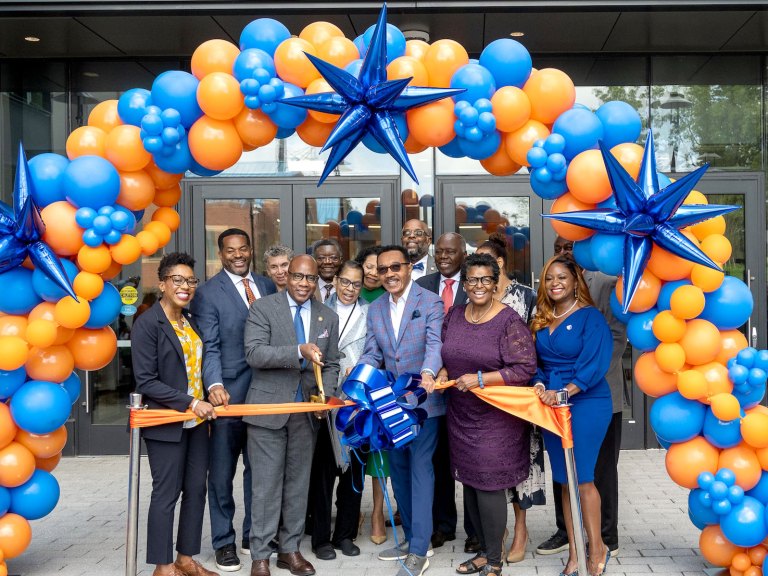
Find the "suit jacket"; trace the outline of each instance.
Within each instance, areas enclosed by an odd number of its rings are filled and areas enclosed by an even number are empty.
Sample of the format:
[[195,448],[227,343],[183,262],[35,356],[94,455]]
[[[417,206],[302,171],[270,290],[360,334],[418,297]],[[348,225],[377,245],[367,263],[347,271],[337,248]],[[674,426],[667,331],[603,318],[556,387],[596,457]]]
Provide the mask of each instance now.
[[[367,328],[366,328],[369,305],[364,299],[358,298],[357,305],[350,318],[344,334],[340,336],[339,344],[340,362],[337,395],[341,393],[341,385],[346,378],[346,370],[355,366],[364,350]],[[331,296],[327,305],[335,311],[337,302],[337,296],[335,294]],[[339,329],[340,333],[344,326],[340,325]]]
[[438,270],[435,263],[434,258],[432,254],[428,254],[424,272],[424,276],[438,272]]
[[[407,373],[420,374],[422,370],[432,370],[436,375],[442,366],[441,351],[441,332],[444,315],[442,299],[413,281],[406,303],[397,339],[394,334],[390,313],[390,295],[384,295],[370,304],[367,322],[367,332],[364,352],[358,362],[389,370],[396,375]],[[445,414],[445,401],[442,394],[431,394],[423,406],[431,417]]]
[[[288,302],[287,292],[283,291],[256,300],[251,306],[245,327],[245,357],[252,370],[251,384],[246,399],[246,403],[286,403],[295,401],[296,390],[300,382],[304,400],[308,402],[310,395],[318,393],[312,365],[309,361],[304,368],[297,350],[298,344],[293,325],[293,315]],[[311,302],[311,316],[308,342],[315,343],[322,352],[324,365],[322,374],[326,395],[333,395],[337,384],[339,369],[338,334],[338,316],[334,311],[313,298]],[[244,421],[249,424],[271,429],[281,428],[288,422],[289,414],[279,415],[244,417]],[[315,430],[320,420],[308,415]]]
[[[441,273],[437,272],[423,277],[416,280],[416,283],[430,291],[439,295],[440,284],[442,277]],[[467,303],[467,296],[462,283],[463,282],[457,281],[457,289],[455,295],[454,300],[452,305],[462,305]]]
[[[203,374],[203,384],[207,390],[213,383],[222,383],[230,395],[230,402],[234,404],[244,404],[250,381],[250,369],[245,359],[244,348],[244,329],[249,310],[226,271],[222,270],[198,288],[190,307],[192,315],[201,331],[200,335],[203,340],[205,358]],[[251,274],[251,279],[256,285],[261,297],[277,292],[273,282],[265,277]]]
[[[194,398],[188,394],[188,377],[181,344],[177,335],[158,301],[134,322],[131,333],[132,364],[136,387],[136,392],[142,394],[143,403],[152,409],[172,409],[182,412],[186,411]],[[177,442],[181,440],[183,423],[174,423],[145,428],[141,431],[145,438],[164,441]],[[184,317],[190,321],[193,329],[200,334],[189,314],[183,310]]]

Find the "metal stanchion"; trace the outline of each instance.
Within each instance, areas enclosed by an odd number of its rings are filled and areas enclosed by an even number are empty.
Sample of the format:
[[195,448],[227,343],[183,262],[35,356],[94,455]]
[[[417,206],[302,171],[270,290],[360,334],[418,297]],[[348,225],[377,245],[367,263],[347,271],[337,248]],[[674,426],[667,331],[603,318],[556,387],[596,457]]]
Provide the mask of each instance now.
[[[586,550],[584,533],[579,494],[577,473],[575,463],[573,446],[564,446],[564,451],[570,503],[570,510],[573,529],[573,533],[577,555],[578,568],[579,574],[588,574],[586,558]],[[568,408],[570,405],[568,391],[564,389],[557,391],[557,400],[556,409]]]
[[[136,576],[137,572],[138,526],[139,491],[140,477],[141,436],[139,428],[131,428],[130,431],[128,505],[126,539],[126,563],[125,576]],[[143,409],[142,400],[142,395],[137,393],[130,393],[130,403],[128,407],[131,411]]]

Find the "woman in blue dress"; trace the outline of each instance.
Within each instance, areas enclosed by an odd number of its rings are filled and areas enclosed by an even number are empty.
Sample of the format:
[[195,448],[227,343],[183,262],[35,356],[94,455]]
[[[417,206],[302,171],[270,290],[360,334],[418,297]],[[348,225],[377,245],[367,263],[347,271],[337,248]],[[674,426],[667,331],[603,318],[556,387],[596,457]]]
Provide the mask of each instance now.
[[[595,307],[579,267],[570,256],[562,255],[553,258],[545,265],[537,299],[537,311],[532,324],[538,358],[538,371],[533,381],[540,399],[547,405],[556,404],[556,391],[566,389],[570,396],[575,458],[583,517],[589,543],[588,569],[591,576],[603,574],[610,555],[601,537],[601,500],[594,483],[594,471],[598,453],[612,416],[612,405],[610,389],[605,377],[611,360],[612,344],[611,332],[602,314]],[[562,498],[564,511],[570,510],[564,454],[560,438],[545,430],[544,441],[550,460],[553,478],[563,485]],[[561,576],[577,575],[577,561],[571,516],[566,512],[565,517],[569,543],[569,557]]]

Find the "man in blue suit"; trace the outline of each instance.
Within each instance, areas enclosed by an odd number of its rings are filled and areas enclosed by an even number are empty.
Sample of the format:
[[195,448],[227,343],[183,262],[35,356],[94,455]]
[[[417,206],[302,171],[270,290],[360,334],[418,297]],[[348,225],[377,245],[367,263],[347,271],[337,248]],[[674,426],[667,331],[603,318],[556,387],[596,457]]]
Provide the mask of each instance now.
[[[251,302],[261,297],[274,293],[276,289],[272,281],[251,273],[252,251],[250,236],[241,229],[231,228],[221,233],[218,238],[219,255],[223,269],[199,288],[191,306],[191,310],[201,334],[204,344],[203,383],[208,391],[209,400],[214,405],[243,404],[250,385],[251,371],[245,359],[244,348],[244,329]],[[242,453],[245,468],[243,477],[245,514],[242,538],[243,548],[248,548],[251,519],[251,472],[246,449],[246,426],[239,417],[216,419],[211,427],[208,493],[212,542],[218,569],[227,572],[240,570],[241,565],[235,546],[233,482],[238,460]]]
[[428,415],[416,439],[402,449],[390,451],[390,468],[392,483],[402,519],[406,543],[378,554],[381,560],[405,560],[397,576],[420,576],[430,566],[427,558],[432,530],[432,507],[434,492],[434,473],[432,459],[437,442],[438,416],[445,415],[445,402],[442,394],[432,394],[435,383],[434,378],[441,366],[441,330],[444,314],[442,301],[439,296],[411,281],[411,265],[406,248],[392,245],[383,247],[378,257],[378,272],[388,296],[379,298],[370,305],[367,323],[367,334],[364,352],[359,362],[386,369],[397,375],[408,373],[420,374],[422,378],[421,386],[430,394],[424,406]]

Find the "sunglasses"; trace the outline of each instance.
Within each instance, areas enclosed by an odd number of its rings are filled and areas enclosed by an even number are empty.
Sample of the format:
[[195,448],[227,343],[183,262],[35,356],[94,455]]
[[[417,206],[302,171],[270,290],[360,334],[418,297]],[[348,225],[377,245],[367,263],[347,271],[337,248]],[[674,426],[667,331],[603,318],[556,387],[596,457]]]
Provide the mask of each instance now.
[[186,281],[187,287],[194,288],[199,285],[200,281],[198,278],[194,277],[188,278],[181,275],[168,275],[163,278],[163,280],[171,279],[175,286],[182,286]]
[[297,273],[290,273],[291,279],[295,282],[300,282],[306,279],[308,283],[313,284],[317,283],[319,276],[311,274],[306,274],[295,272]]
[[410,263],[403,263],[397,262],[399,263],[394,263],[389,266],[378,266],[377,271],[379,275],[384,275],[388,273],[388,271],[392,271],[394,273],[399,273],[404,265],[409,267]]

